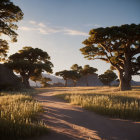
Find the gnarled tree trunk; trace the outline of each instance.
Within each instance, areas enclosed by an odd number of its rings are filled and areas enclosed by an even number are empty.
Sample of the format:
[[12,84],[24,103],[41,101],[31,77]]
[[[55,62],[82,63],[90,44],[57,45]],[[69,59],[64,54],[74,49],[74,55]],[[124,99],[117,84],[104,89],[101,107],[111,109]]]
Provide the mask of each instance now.
[[125,78],[123,77],[118,79],[120,79],[120,85],[119,86],[121,91],[130,90],[131,90],[131,80],[129,78]]
[[127,53],[125,55],[124,67],[124,71],[119,71],[119,73],[120,85],[119,86],[121,91],[127,90],[131,90],[131,86],[132,72],[131,57],[129,55],[131,54]]
[[22,79],[22,82],[26,88],[30,88],[29,79],[29,77],[25,75],[21,75]]

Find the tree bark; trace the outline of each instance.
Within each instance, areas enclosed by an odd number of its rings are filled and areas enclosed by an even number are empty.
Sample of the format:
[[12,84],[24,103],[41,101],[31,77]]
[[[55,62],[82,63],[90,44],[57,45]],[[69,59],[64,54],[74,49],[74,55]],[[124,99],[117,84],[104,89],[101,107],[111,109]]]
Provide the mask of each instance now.
[[24,84],[25,88],[30,88],[29,79],[29,77],[25,75],[23,76],[22,77],[22,83]]
[[131,90],[131,81],[127,79],[121,78],[120,81],[120,85],[119,86],[121,91],[130,90]]
[[121,91],[130,90],[131,90],[131,86],[132,72],[131,60],[129,56],[129,54],[125,54],[124,71],[123,69],[123,71],[119,70],[119,75],[120,85],[119,86]]

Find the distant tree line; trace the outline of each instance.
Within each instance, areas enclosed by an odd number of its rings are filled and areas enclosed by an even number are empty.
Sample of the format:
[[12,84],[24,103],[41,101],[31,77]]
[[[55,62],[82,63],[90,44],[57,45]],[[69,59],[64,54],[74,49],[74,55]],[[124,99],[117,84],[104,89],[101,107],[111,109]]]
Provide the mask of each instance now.
[[[110,82],[116,79],[116,76],[112,70],[117,70],[119,78],[120,84],[120,90],[131,90],[131,81],[133,75],[140,75],[140,25],[133,24],[129,25],[125,24],[126,25],[117,26],[102,28],[98,28],[90,30],[88,39],[82,42],[85,46],[82,48],[80,50],[85,57],[90,60],[102,60],[106,62],[111,64],[111,70],[106,71],[103,75],[99,75],[99,79],[106,85],[110,85]],[[6,60],[6,58],[9,47],[8,41],[0,38],[0,62],[7,62],[4,64],[13,70],[21,76],[22,83],[28,88],[30,87],[29,83],[29,79],[32,79],[34,81],[40,81],[45,87],[45,84],[52,79],[42,77],[42,72],[52,73],[53,64],[50,60],[48,53],[38,48],[27,47],[23,47],[23,49],[12,55]],[[18,34],[16,32],[17,28],[18,30],[17,22],[23,19],[23,13],[21,9],[17,6],[13,4],[10,0],[0,0],[0,36],[5,35],[10,37],[12,42],[16,42]],[[86,64],[83,68],[74,63],[70,70],[65,70],[57,72],[56,73],[57,76],[61,76],[66,81],[65,86],[67,86],[67,80],[72,79],[75,86],[78,79],[82,76],[87,76],[90,74],[94,74],[98,70]],[[88,87],[88,82],[86,82],[86,83]]]
[[[97,68],[92,67],[88,65],[85,65],[84,67],[77,65],[79,64],[76,64],[72,65],[70,70],[66,70],[60,71],[55,73],[56,76],[60,76],[63,77],[64,81],[65,79],[65,86],[69,86],[67,84],[68,80],[72,80],[73,81],[73,85],[76,86],[77,81],[83,76],[85,76],[85,80],[86,86],[90,86],[88,84],[88,76],[94,74],[96,74],[97,70],[98,72]],[[115,80],[117,79],[117,75],[111,70],[107,70],[105,73],[98,76],[101,82],[105,85],[111,86],[110,85],[110,83]]]

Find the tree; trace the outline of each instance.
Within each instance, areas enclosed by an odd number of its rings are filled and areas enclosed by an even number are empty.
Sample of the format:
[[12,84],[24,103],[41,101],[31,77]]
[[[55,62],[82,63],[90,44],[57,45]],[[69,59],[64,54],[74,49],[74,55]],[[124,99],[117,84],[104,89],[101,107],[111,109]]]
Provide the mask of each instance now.
[[70,79],[74,80],[73,81],[73,84],[75,87],[78,80],[81,76],[80,73],[79,73],[75,70],[71,70],[69,71]]
[[50,57],[47,52],[46,52],[42,50],[37,48],[27,47],[23,47],[23,49],[19,51],[20,52],[14,54],[9,57],[9,60],[7,64],[6,65],[14,70],[15,72],[20,74],[22,79],[23,84],[28,88],[30,87],[29,84],[29,78],[36,75],[37,76],[41,75],[41,73],[45,71],[51,73],[52,73],[52,69],[53,65],[50,61]]
[[[23,13],[19,7],[15,5],[9,0],[1,0],[0,3],[0,38],[3,34],[9,36],[14,43],[17,39],[17,33],[15,31],[18,27],[15,23],[22,19],[23,17]],[[9,47],[7,41],[2,39],[0,39],[0,61],[3,61],[7,53]]]
[[110,86],[110,83],[115,80],[117,79],[117,77],[116,72],[115,74],[112,70],[108,70],[103,74],[99,75],[99,78],[104,85],[106,85]]
[[82,76],[86,76],[86,84],[88,87],[88,75],[91,74],[96,74],[94,73],[98,70],[97,69],[89,66],[90,65],[85,65],[84,67],[80,72]]
[[74,84],[75,87],[78,80],[81,76],[82,66],[77,65],[79,64],[75,64],[71,66],[72,71],[71,72],[71,79],[73,80]]
[[125,24],[127,25],[109,27],[103,28],[92,29],[89,34],[91,36],[82,43],[86,46],[80,49],[80,50],[85,57],[86,58],[88,58],[90,60],[94,60],[96,59],[103,60],[111,64],[118,72],[120,83],[120,90],[130,90],[131,88],[131,78],[134,73],[133,69],[132,60],[137,58],[138,54],[140,54],[140,24],[138,25],[133,24],[129,25]]
[[65,86],[67,86],[67,81],[70,79],[73,80],[73,85],[76,86],[76,83],[79,78],[80,78],[80,74],[76,73],[78,72],[74,70],[65,70],[57,72],[56,71],[56,76],[60,76],[63,77],[63,78],[66,82],[65,81]]
[[70,74],[68,70],[64,70],[62,71],[56,72],[55,74],[56,76],[60,76],[64,78],[63,79],[65,80],[65,88],[67,86],[67,82],[69,78],[70,80]]

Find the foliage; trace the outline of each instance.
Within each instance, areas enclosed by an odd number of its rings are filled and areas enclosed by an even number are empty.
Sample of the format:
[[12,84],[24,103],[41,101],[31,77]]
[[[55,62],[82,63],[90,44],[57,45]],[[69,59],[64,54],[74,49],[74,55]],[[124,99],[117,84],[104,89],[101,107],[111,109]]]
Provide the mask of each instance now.
[[117,75],[111,70],[107,70],[104,74],[99,75],[99,78],[104,85],[110,85],[111,82],[117,79]]
[[71,67],[71,69],[77,71],[79,74],[81,72],[82,68],[82,66],[80,66],[77,64],[73,64]]
[[47,87],[51,85],[47,82],[52,81],[51,79],[46,77],[42,77],[40,80],[41,83],[43,87]]
[[[9,36],[14,43],[17,39],[17,33],[15,31],[18,27],[15,23],[22,19],[23,17],[23,13],[19,7],[15,5],[9,0],[1,0],[0,3],[0,37],[3,34]],[[2,39],[0,39],[0,61],[3,61],[5,57],[9,47],[7,41]]]
[[14,54],[9,57],[9,59],[8,64],[7,62],[8,67],[12,68],[15,72],[20,74],[22,79],[22,81],[26,87],[29,87],[29,81],[28,81],[30,77],[32,77],[36,76],[36,77],[40,76],[42,72],[46,71],[47,72],[52,73],[52,69],[53,65],[49,60],[50,60],[50,57],[47,52],[44,51],[40,49],[36,48],[29,47],[25,47],[17,53]]
[[[90,65],[85,65],[83,69],[82,66],[77,65],[79,64],[74,64],[71,66],[71,70],[65,70],[58,72],[56,72],[56,75],[59,76],[63,77],[64,80],[66,80],[65,86],[67,86],[67,80],[69,79],[73,80],[73,85],[76,86],[76,83],[79,78],[84,75],[95,74],[95,73],[97,70],[98,69],[88,66]],[[88,84],[87,85],[88,87]]]
[[8,94],[8,95],[3,94],[0,98],[0,138],[3,139],[9,139],[9,138],[14,140],[24,138],[28,138],[32,136],[38,136],[48,131],[44,123],[37,120],[37,114],[43,111],[42,108],[38,102],[34,100],[33,99],[31,96],[20,94],[16,94],[12,95]]
[[67,86],[67,82],[68,79],[72,79],[77,80],[78,77],[79,79],[79,76],[77,72],[73,70],[65,70],[61,71],[55,73],[56,76],[60,76],[63,77],[63,78],[66,82],[65,81],[65,86]]
[[84,75],[95,74],[95,73],[97,70],[98,69],[88,66],[90,65],[85,65],[83,69],[81,71],[81,75]]
[[140,23],[139,25],[131,24],[132,25],[127,25],[117,26],[102,28],[92,29],[89,34],[91,36],[82,43],[86,46],[80,49],[80,50],[84,56],[90,60],[94,60],[97,59],[102,60],[111,64],[119,73],[120,85],[120,89],[123,90],[130,90],[131,88],[131,83],[130,85],[131,77],[134,74],[132,62],[132,59],[136,59],[138,54],[140,53]]

